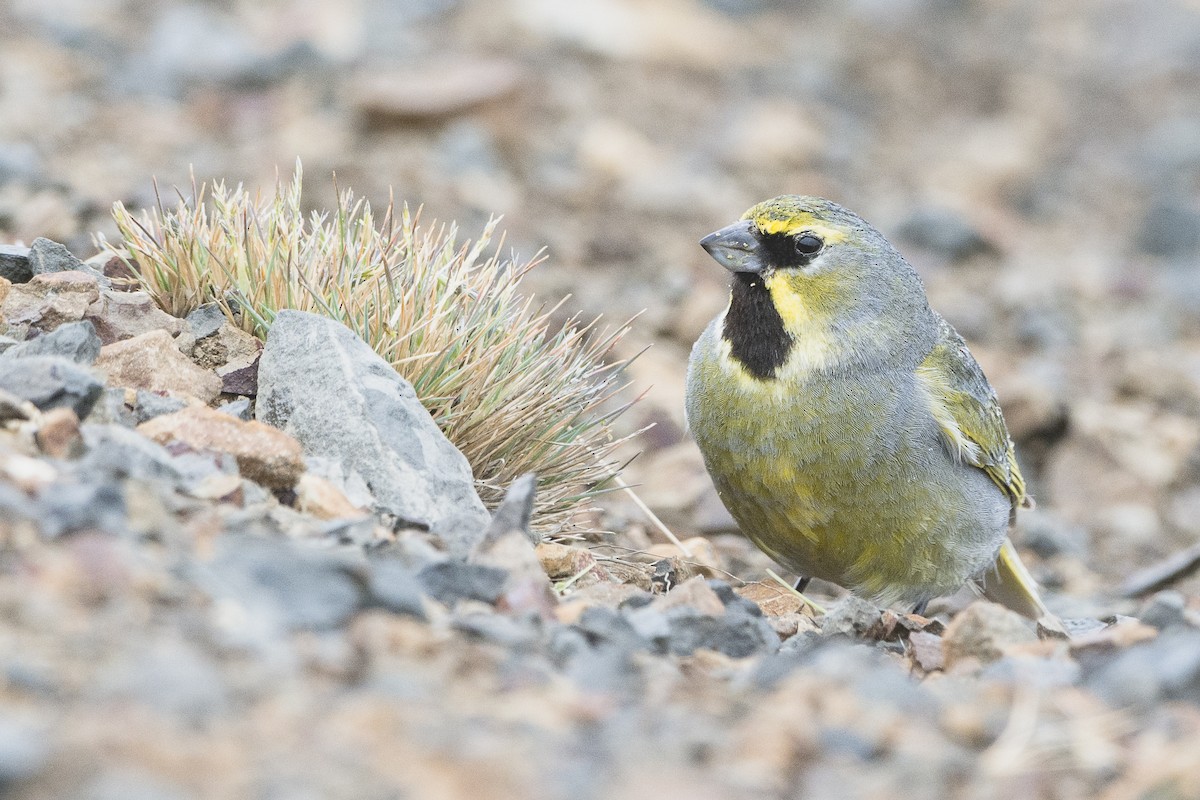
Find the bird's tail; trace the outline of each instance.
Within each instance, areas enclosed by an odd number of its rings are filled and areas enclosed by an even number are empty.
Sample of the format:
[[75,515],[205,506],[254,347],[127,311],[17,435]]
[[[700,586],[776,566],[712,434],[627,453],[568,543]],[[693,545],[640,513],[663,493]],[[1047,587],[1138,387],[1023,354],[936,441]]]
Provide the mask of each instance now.
[[983,594],[987,599],[1001,604],[1027,617],[1036,620],[1050,616],[1050,613],[1039,597],[1036,583],[1022,562],[1010,539],[1006,538],[998,554],[994,568],[984,573],[977,581]]

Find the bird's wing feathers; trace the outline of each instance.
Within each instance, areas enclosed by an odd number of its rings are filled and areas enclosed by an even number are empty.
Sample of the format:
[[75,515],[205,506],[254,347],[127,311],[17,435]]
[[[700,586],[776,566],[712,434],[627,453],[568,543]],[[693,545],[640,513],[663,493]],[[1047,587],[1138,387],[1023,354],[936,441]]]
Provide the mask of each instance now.
[[940,320],[940,333],[938,342],[917,369],[917,376],[928,392],[931,412],[941,431],[948,450],[963,462],[982,469],[1010,498],[1014,508],[1029,504],[1024,480],[1017,464],[1013,447],[994,391],[960,336],[944,320]]
[[[962,339],[945,320],[940,320],[939,341],[917,369],[917,376],[927,391],[931,412],[939,427],[948,450],[963,462],[983,470],[1011,501],[1010,523],[1020,505],[1031,505],[996,395]],[[1040,599],[1034,580],[1021,561],[1010,540],[1006,538],[998,553],[994,567],[975,579],[984,596],[1034,619],[1050,620],[1049,612]]]

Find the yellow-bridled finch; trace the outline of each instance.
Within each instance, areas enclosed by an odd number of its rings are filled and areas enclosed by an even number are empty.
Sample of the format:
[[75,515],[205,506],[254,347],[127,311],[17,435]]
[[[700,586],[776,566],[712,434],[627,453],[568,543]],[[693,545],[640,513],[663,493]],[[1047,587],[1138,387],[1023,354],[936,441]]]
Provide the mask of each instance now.
[[761,550],[802,577],[825,579],[880,603],[923,604],[975,581],[985,595],[1035,619],[1047,613],[1007,534],[1018,507],[1029,502],[996,394],[959,335],[928,303],[919,275],[880,233],[849,210],[821,198],[787,195],[755,205],[736,223],[705,237],[700,244],[732,274],[730,305],[710,323],[692,350],[687,379],[687,418],[720,496],[742,530]]

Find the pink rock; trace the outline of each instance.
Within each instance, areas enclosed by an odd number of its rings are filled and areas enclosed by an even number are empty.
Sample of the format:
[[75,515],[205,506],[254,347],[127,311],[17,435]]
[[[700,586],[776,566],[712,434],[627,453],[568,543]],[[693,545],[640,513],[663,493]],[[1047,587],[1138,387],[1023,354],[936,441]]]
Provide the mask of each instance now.
[[143,291],[121,292],[105,290],[101,292],[98,301],[87,310],[86,316],[93,324],[103,343],[107,344],[135,337],[152,330],[163,329],[174,336],[180,333],[184,326],[184,321],[161,310],[150,296]]
[[11,324],[24,324],[48,333],[63,324],[83,319],[89,307],[99,299],[100,293],[96,277],[81,271],[67,271],[35,275],[28,283],[13,285],[0,306],[0,314]]
[[156,329],[131,338],[110,344],[102,348],[94,367],[106,371],[110,384],[133,389],[145,389],[158,392],[174,392],[195,397],[207,404],[213,402],[221,392],[222,381],[215,373],[197,366],[176,348],[173,338],[166,330]]
[[194,406],[144,422],[136,430],[160,444],[179,442],[195,450],[208,450],[226,453],[235,458],[243,477],[270,488],[285,489],[295,486],[305,469],[301,446],[294,438],[279,430],[256,421],[245,421],[204,406]]

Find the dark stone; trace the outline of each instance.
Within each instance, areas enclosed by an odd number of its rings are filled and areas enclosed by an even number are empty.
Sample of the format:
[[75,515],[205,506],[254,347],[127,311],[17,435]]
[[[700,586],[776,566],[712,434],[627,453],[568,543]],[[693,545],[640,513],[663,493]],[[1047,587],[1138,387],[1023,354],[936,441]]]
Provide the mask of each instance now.
[[688,609],[674,609],[667,614],[670,628],[669,651],[676,655],[689,655],[701,648],[711,649],[734,658],[742,658],[764,652],[773,652],[779,648],[779,637],[765,619],[744,613],[731,613],[719,618],[697,613]]
[[70,361],[57,356],[33,356],[9,360],[6,355],[4,368],[0,370],[0,389],[29,401],[43,411],[61,407],[72,408],[81,420],[86,417],[103,391],[103,385],[88,372]]
[[507,571],[499,568],[450,560],[445,560],[425,566],[416,574],[425,592],[447,606],[461,599],[469,599],[494,604],[501,595],[508,577]]
[[219,369],[218,374],[222,381],[222,392],[229,394],[256,396],[258,392],[258,374],[261,355],[259,354],[247,365],[231,369]]
[[91,322],[85,320],[63,324],[51,331],[12,346],[3,353],[3,358],[24,358],[38,356],[57,356],[81,365],[92,365],[99,355],[102,343]]
[[443,435],[407,381],[343,324],[317,315],[285,310],[276,317],[261,356],[256,416],[261,421],[288,432],[300,442],[306,453],[337,460],[346,479],[361,478],[376,499],[376,509],[402,519],[425,523],[454,556],[465,557],[484,534],[491,519],[478,496],[468,461]]
[[4,278],[14,284],[25,283],[32,279],[33,274],[29,256],[31,248],[12,245],[0,244],[0,278]]
[[573,660],[586,657],[592,649],[587,636],[575,626],[556,626],[550,630],[547,638],[546,651],[553,664],[560,669],[565,669]]

